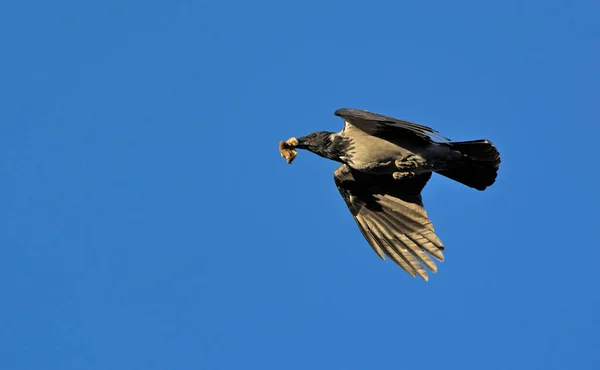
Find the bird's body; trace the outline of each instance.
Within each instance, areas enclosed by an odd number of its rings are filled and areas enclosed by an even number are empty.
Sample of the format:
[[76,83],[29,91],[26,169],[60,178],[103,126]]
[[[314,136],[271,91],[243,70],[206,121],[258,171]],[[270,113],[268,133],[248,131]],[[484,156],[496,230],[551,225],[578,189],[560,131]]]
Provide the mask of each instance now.
[[400,137],[392,141],[376,136],[367,133],[351,124],[346,124],[343,130],[339,133],[333,135],[341,138],[341,142],[347,141],[349,149],[345,154],[340,157],[341,161],[356,170],[373,174],[392,174],[398,171],[395,160],[412,156],[421,163],[442,162],[448,159],[458,158],[458,154],[452,155],[453,152],[447,147],[433,142],[422,145],[416,144],[409,140],[404,140]]
[[479,190],[483,190],[494,183],[500,163],[499,153],[489,141],[451,142],[431,128],[357,109],[340,109],[334,113],[345,120],[345,127],[340,133],[318,132],[296,139],[295,147],[308,150],[323,157],[342,163],[334,174],[335,182],[365,239],[381,258],[389,257],[410,274],[428,280],[424,266],[436,273],[437,268],[431,257],[442,261],[444,246],[437,236],[423,206],[420,193],[434,172]]
[[342,161],[354,169],[375,174],[393,173],[395,167],[394,162],[397,158],[401,158],[416,151],[416,148],[410,148],[406,145],[402,146],[376,136],[370,135],[352,125],[346,124],[343,131],[338,134],[350,143],[351,150],[341,157]]

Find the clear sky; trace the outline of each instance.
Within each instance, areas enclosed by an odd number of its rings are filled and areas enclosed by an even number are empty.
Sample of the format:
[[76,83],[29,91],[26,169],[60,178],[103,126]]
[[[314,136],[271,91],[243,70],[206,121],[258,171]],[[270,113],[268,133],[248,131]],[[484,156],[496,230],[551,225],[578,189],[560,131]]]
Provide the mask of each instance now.
[[[0,368],[5,370],[298,369],[600,369],[600,269],[599,185],[597,148],[600,93],[600,3],[596,1],[299,1],[21,1],[4,1],[0,7],[0,288]],[[319,130],[338,131],[343,122],[332,113],[342,107],[366,109],[431,126],[454,140],[489,139],[500,149],[503,161],[496,185],[482,193],[434,175],[423,195],[427,210],[446,249],[446,260],[428,283],[413,278],[389,261],[381,261],[364,241],[334,185],[332,175],[337,164],[302,151],[291,167],[278,155],[277,141]]]

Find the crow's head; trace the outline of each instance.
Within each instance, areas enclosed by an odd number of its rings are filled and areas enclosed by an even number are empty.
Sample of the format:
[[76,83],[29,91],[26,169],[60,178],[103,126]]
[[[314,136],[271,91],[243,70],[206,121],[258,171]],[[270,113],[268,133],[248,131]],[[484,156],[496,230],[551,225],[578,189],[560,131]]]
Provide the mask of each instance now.
[[330,158],[331,154],[328,150],[332,144],[332,132],[315,132],[308,135],[298,138],[298,143],[296,148],[301,149],[307,150],[312,152],[323,157]]

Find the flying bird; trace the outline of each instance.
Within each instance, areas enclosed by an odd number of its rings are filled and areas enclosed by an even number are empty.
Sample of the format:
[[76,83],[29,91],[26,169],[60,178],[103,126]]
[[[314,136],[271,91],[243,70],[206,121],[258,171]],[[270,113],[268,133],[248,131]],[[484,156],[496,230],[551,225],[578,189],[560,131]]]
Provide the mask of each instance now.
[[413,277],[418,276],[427,281],[428,275],[425,267],[434,273],[438,270],[433,259],[444,261],[444,245],[436,235],[432,224],[423,205],[421,192],[434,172],[482,192],[495,182],[501,161],[499,152],[489,140],[452,142],[432,128],[363,110],[344,108],[333,113],[345,121],[344,128],[339,132],[316,132],[280,143],[281,154],[291,163],[296,156],[296,148],[310,151],[322,157],[342,163],[334,172],[334,182],[364,237],[373,250],[384,260],[388,257]]

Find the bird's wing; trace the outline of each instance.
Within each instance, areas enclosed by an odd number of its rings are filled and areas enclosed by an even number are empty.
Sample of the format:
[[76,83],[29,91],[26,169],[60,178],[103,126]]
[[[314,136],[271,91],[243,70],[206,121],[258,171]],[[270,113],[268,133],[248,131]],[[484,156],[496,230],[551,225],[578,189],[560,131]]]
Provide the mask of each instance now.
[[344,164],[337,168],[334,174],[334,179],[339,191],[351,212],[360,230],[374,251],[384,260],[386,255],[413,277],[417,275],[428,281],[428,275],[423,265],[435,273],[437,268],[430,255],[442,262],[444,246],[437,236],[424,208],[420,193],[431,176],[431,172],[404,180],[395,180],[389,175],[372,175],[353,170],[348,165]]
[[435,130],[429,127],[406,121],[401,120],[391,117],[389,117],[363,110],[345,108],[336,110],[335,115],[344,118],[348,124],[349,119],[352,125],[372,135],[379,136],[392,136],[400,130],[402,131],[402,136],[407,137],[411,136],[423,140],[430,141],[433,139],[441,141],[449,141],[451,140],[441,135]]

